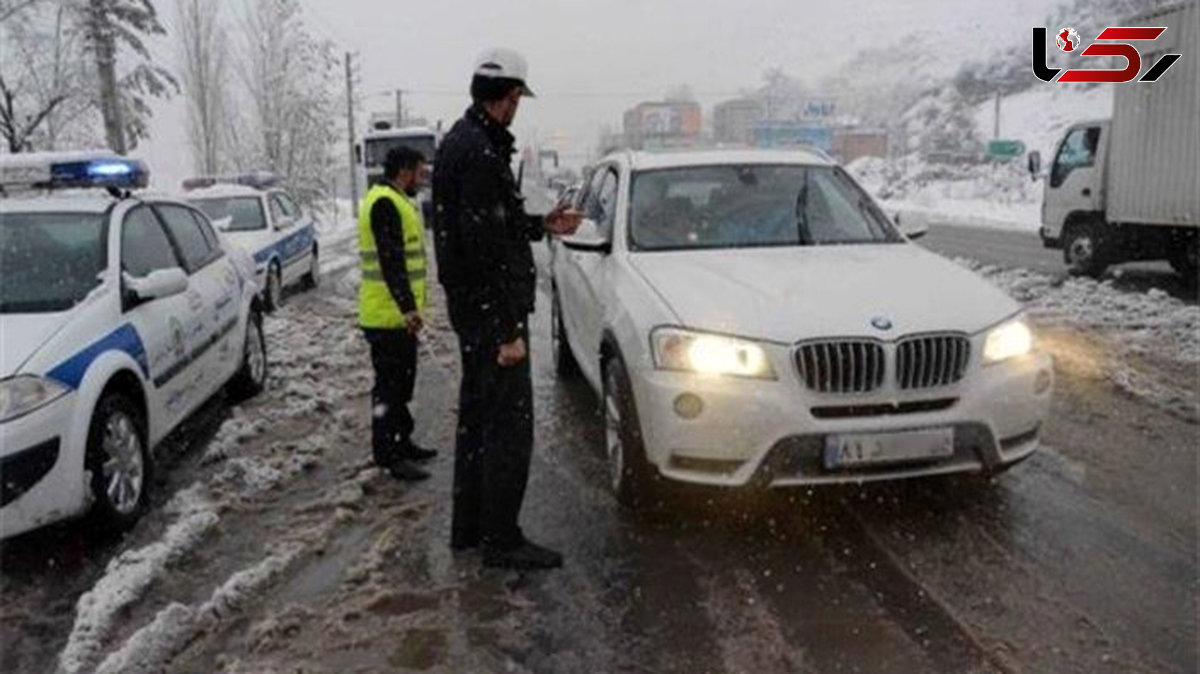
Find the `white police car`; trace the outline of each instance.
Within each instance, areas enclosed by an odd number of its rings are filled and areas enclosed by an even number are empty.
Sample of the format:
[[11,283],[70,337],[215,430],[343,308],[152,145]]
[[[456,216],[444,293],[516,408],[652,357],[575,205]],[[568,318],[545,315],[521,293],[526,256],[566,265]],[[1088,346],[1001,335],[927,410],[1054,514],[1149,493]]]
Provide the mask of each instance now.
[[273,187],[278,180],[272,173],[256,172],[241,175],[192,178],[183,182],[188,201],[206,213],[231,241],[244,249],[254,257],[259,285],[263,290],[263,298],[267,312],[279,307],[284,287],[299,282],[303,288],[315,288],[319,281],[319,264],[318,245],[312,219],[306,215],[286,191]]
[[[254,395],[265,385],[267,358],[253,268],[247,256],[228,246],[200,211],[178,200],[132,196],[125,188],[145,186],[148,173],[141,162],[99,153],[0,156],[0,185],[9,196],[0,200],[0,456],[0,539],[90,511],[103,525],[124,528],[134,523],[147,505],[154,446],[186,417],[226,383],[239,395]],[[61,190],[72,187],[107,187],[110,193],[99,190]],[[46,193],[13,193],[14,188],[34,188]]]

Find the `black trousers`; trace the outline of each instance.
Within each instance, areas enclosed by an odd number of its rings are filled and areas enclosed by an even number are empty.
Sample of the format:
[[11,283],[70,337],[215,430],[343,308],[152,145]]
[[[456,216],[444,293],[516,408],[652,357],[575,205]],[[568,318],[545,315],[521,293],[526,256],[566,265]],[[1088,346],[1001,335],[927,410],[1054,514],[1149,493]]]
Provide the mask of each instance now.
[[[533,442],[532,382],[529,357],[513,367],[501,367],[497,362],[500,340],[491,335],[459,333],[462,368],[454,475],[452,535],[455,541],[468,542],[480,541],[486,546],[504,548],[515,546],[524,540],[518,521],[527,483]],[[523,335],[528,346],[528,330]]]
[[416,375],[418,341],[404,329],[363,329],[369,345],[374,375],[374,385],[372,391],[372,450],[375,463],[380,466],[386,466],[396,459],[408,445],[414,428],[414,421],[408,407],[413,395]]

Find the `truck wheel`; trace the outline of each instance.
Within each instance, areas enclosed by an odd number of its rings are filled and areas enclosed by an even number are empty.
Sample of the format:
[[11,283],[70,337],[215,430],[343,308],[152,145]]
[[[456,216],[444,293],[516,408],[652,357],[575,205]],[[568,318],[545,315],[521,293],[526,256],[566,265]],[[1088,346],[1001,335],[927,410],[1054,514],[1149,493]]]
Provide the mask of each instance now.
[[102,530],[123,531],[133,526],[145,510],[151,483],[150,461],[145,423],[141,410],[126,396],[118,393],[110,393],[103,396],[94,411],[88,433],[85,466],[90,473],[90,486],[94,500],[90,516]]
[[1070,226],[1064,234],[1063,243],[1064,259],[1070,274],[1078,276],[1083,275],[1099,278],[1109,266],[1107,246],[1101,234],[1100,227],[1093,223],[1081,223]]
[[1195,285],[1199,282],[1198,275],[1200,271],[1198,267],[1198,244],[1200,244],[1200,236],[1192,236],[1181,248],[1170,257],[1169,261],[1173,269],[1184,278],[1188,284]]
[[637,411],[626,369],[620,356],[613,356],[604,363],[603,398],[605,425],[605,449],[609,472],[610,484],[619,503],[629,509],[640,509],[654,505],[663,479],[646,457]]

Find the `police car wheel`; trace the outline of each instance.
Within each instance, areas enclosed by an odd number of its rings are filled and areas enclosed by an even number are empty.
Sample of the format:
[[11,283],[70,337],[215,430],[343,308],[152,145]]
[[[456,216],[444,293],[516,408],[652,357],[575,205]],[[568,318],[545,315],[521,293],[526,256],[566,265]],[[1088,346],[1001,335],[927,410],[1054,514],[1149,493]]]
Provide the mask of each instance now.
[[608,464],[610,484],[619,503],[630,509],[644,509],[655,505],[662,481],[656,469],[646,458],[637,411],[625,366],[620,356],[613,356],[604,363],[603,388],[603,400],[605,424],[605,453]]
[[267,313],[273,312],[282,305],[282,284],[280,268],[278,262],[272,262],[268,270],[266,284],[263,294],[263,300]]
[[246,330],[241,367],[230,383],[230,390],[236,400],[246,400],[258,394],[265,388],[268,371],[268,362],[265,335],[262,328],[262,315],[255,310],[249,316]]
[[89,430],[85,466],[90,473],[90,483],[93,499],[91,515],[102,528],[123,531],[133,526],[145,510],[151,483],[151,466],[147,447],[145,423],[141,410],[126,396],[118,393],[110,393],[103,396],[95,409]]
[[311,253],[310,262],[310,269],[302,278],[302,286],[306,289],[310,290],[318,287],[320,280],[320,271],[318,249],[314,246]]

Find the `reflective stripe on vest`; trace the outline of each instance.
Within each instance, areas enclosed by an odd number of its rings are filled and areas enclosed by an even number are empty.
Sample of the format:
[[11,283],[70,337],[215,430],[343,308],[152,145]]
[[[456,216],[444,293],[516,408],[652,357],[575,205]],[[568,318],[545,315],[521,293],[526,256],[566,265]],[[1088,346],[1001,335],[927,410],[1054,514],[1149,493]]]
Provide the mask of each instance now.
[[359,323],[363,328],[398,329],[406,327],[406,321],[384,280],[379,260],[378,251],[370,220],[371,210],[380,199],[387,199],[398,211],[403,232],[405,265],[409,284],[419,312],[426,307],[426,262],[423,220],[420,211],[408,198],[389,186],[377,185],[371,188],[365,196],[359,210],[358,235],[362,277],[359,292]]

